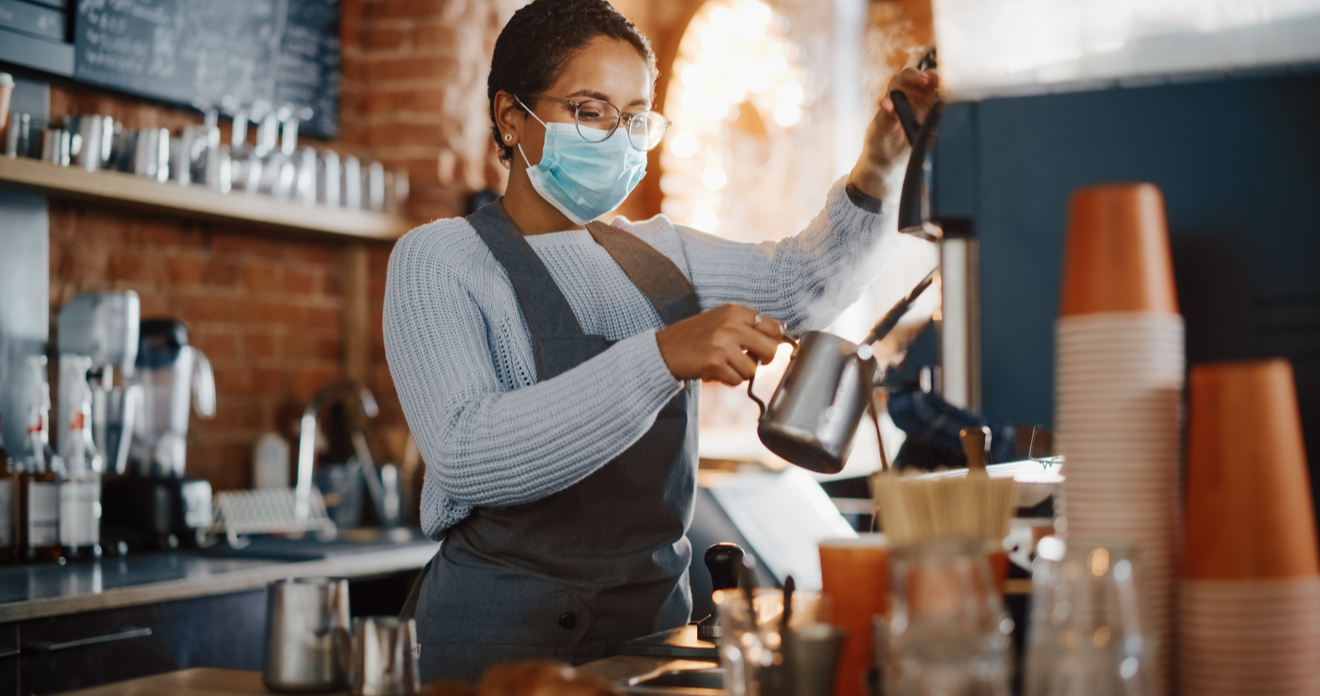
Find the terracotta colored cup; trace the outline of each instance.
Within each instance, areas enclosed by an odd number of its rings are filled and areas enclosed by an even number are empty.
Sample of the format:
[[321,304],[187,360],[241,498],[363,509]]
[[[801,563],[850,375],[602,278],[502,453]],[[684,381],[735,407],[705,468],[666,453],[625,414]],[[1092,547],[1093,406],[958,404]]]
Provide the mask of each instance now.
[[1007,577],[1009,565],[1008,551],[1001,549],[988,550],[987,555],[987,559],[995,581],[996,588],[1001,596],[1005,595],[1007,588]]
[[1314,512],[1292,368],[1286,359],[1198,364],[1190,373],[1186,489],[1186,517],[1182,577],[1189,579],[1264,579],[1320,575]]
[[854,539],[841,539],[822,541],[819,546],[822,574],[822,591],[832,598],[832,624],[846,628],[847,634],[835,682],[834,696],[866,696],[863,684],[864,675],[874,664],[873,620],[875,615],[886,613],[888,609],[890,576],[887,538],[880,534],[868,534]]
[[1148,183],[1129,183],[1085,187],[1074,192],[1069,200],[1068,237],[1063,268],[1060,317],[1100,313],[1141,312],[1178,313],[1172,265],[1162,195],[1157,187]]

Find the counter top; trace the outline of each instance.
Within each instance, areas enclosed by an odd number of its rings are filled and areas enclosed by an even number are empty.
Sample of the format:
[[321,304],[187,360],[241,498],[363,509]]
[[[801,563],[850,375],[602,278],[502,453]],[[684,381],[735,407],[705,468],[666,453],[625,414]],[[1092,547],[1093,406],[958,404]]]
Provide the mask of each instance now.
[[[270,696],[262,683],[261,672],[210,668],[193,668],[70,692],[66,692],[63,696]],[[673,670],[709,668],[711,663],[661,660],[653,658],[620,656],[606,659],[580,666],[579,671],[593,674],[620,685],[626,690],[629,682],[647,675]],[[650,694],[658,690],[643,690]]]
[[[62,696],[257,696],[270,693],[263,686],[260,672],[207,668],[195,668],[150,676],[67,693]],[[660,696],[687,695],[704,692],[691,690],[668,690],[661,688],[632,686],[641,680],[670,671],[708,669],[715,666],[714,662],[645,655],[617,655],[578,666],[579,672],[596,676],[617,685],[625,693],[634,696]],[[648,637],[652,643],[674,646],[696,646],[695,626],[688,626],[668,632],[661,642],[662,633]]]
[[100,686],[66,693],[66,696],[269,696],[262,682],[260,672],[209,668],[194,668]]
[[0,623],[261,589],[268,583],[281,578],[324,576],[359,578],[420,569],[435,555],[439,543],[410,537],[406,542],[364,542],[361,549],[317,559],[293,562],[267,558],[217,557],[193,551],[131,555],[126,557],[58,564],[29,565],[0,568]]

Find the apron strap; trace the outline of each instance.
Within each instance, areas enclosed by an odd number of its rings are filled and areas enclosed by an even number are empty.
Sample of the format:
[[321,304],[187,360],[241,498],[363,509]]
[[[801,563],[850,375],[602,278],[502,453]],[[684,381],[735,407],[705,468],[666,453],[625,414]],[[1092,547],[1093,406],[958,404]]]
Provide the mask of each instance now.
[[502,204],[502,200],[498,200],[477,210],[466,218],[504,269],[510,279],[532,339],[532,345],[538,380],[547,379],[559,373],[557,362],[547,351],[546,342],[537,339],[544,337],[562,338],[585,336],[567,300],[559,290],[547,268],[520,232]]
[[694,287],[674,262],[642,240],[614,225],[594,221],[587,224],[586,228],[597,242],[612,256],[629,278],[655,308],[667,325],[694,316],[701,311]]
[[502,204],[500,199],[479,209],[467,218],[508,274],[532,334],[561,337],[584,335],[574,313],[562,292],[545,292],[547,288],[557,288],[549,271],[518,229]]
[[[505,270],[511,282],[533,340],[533,351],[539,379],[544,379],[564,371],[546,351],[547,344],[539,338],[586,337],[572,309],[543,262],[528,243],[504,208],[502,199],[482,207],[466,218]],[[637,237],[615,226],[593,221],[585,226],[598,244],[605,249],[668,325],[699,314],[700,308],[694,287],[674,262]]]

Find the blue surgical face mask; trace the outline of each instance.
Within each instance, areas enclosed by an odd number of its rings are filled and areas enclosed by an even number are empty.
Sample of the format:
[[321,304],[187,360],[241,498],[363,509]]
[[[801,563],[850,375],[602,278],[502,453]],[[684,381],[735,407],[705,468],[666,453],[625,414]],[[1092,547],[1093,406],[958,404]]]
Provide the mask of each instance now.
[[[527,165],[527,173],[532,185],[539,195],[576,224],[583,225],[618,207],[646,174],[647,153],[631,146],[624,125],[600,142],[589,142],[579,133],[577,125],[572,123],[546,123],[531,113],[546,128],[546,135],[540,163],[531,166],[519,143],[519,151]],[[583,127],[582,132],[604,138],[605,131]]]

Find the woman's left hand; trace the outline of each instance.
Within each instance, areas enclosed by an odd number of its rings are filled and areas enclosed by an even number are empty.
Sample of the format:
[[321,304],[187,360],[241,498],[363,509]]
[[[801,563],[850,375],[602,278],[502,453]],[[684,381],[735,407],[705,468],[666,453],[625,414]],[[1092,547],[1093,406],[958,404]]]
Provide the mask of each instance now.
[[918,118],[923,121],[938,97],[939,76],[933,71],[920,72],[912,68],[905,68],[891,80],[887,94],[880,100],[877,113],[868,127],[861,156],[852,170],[848,183],[867,195],[881,200],[887,195],[886,180],[895,165],[910,148],[889,93],[895,90],[904,91]]

